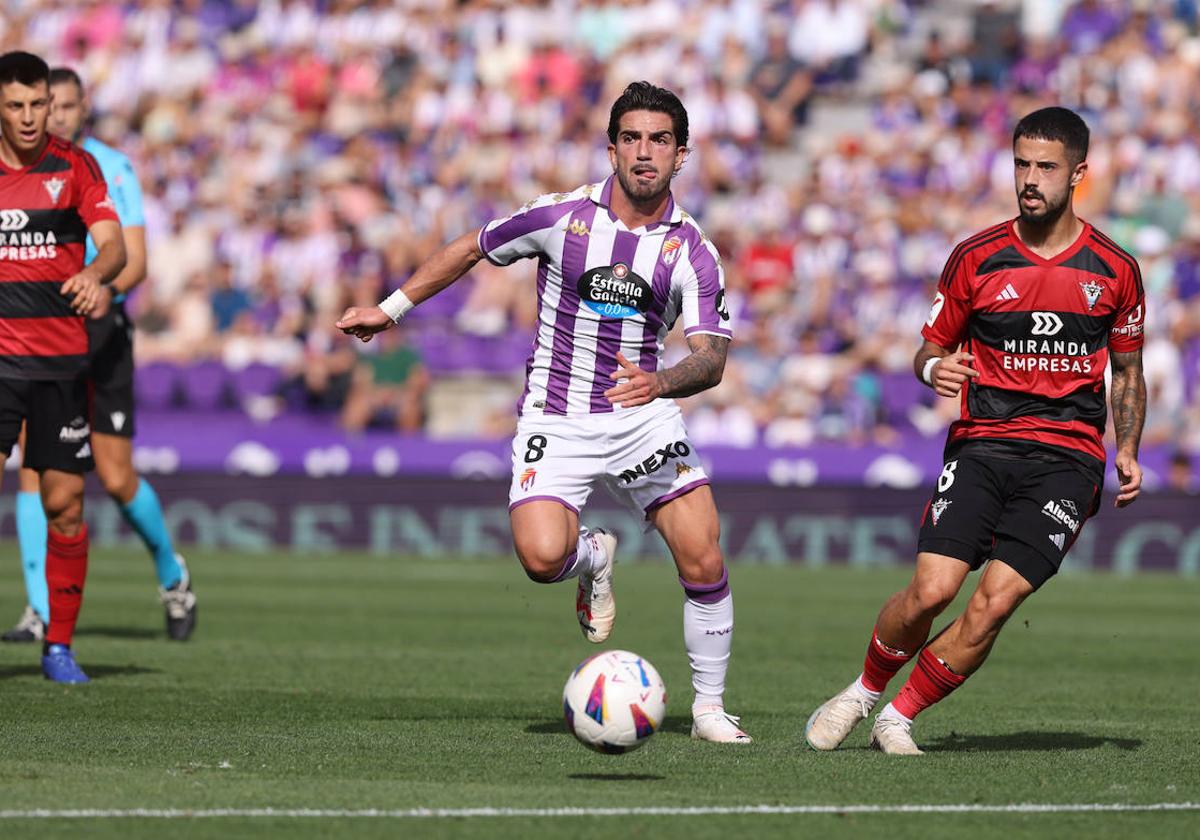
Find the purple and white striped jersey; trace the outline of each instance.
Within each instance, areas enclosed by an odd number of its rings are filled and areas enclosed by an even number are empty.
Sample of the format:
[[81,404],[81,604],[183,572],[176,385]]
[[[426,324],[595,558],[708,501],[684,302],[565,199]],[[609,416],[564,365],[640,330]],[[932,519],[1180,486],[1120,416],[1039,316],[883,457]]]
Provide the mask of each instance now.
[[518,408],[520,415],[584,416],[615,411],[602,393],[612,386],[618,351],[646,371],[660,368],[665,337],[681,314],[686,336],[703,333],[732,338],[724,295],[724,274],[717,251],[692,218],[669,200],[663,221],[630,231],[609,209],[615,175],[607,181],[537,198],[509,217],[491,221],[479,233],[479,245],[484,255],[496,265],[507,265],[521,258],[538,256],[538,325],[532,353],[526,365],[526,387]]

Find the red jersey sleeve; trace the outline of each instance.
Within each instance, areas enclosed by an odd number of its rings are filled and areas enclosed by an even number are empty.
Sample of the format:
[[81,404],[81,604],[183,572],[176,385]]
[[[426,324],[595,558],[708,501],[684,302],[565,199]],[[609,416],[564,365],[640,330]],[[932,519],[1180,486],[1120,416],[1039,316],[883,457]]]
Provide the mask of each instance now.
[[108,189],[98,164],[91,154],[79,148],[75,169],[75,175],[77,179],[76,209],[88,230],[98,222],[110,220],[119,222],[119,217],[114,203],[108,193]]
[[1123,270],[1121,301],[1109,337],[1109,348],[1111,352],[1125,353],[1135,351],[1141,348],[1144,342],[1145,310],[1145,301],[1140,272],[1135,261],[1130,267]]
[[957,259],[952,255],[943,270],[937,291],[921,334],[927,340],[952,352],[956,350],[966,339],[972,304],[971,275],[967,269],[965,260]]

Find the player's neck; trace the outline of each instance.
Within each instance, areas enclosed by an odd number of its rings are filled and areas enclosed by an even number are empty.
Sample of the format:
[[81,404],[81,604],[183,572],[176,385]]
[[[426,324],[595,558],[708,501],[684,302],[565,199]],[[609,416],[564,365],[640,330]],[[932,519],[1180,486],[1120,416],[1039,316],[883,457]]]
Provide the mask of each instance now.
[[1060,217],[1049,224],[1030,223],[1018,217],[1015,227],[1016,234],[1025,246],[1043,259],[1051,259],[1071,247],[1083,231],[1084,224],[1073,212],[1069,205]]
[[670,200],[670,191],[666,190],[659,196],[647,201],[638,202],[631,198],[618,183],[612,193],[610,209],[625,226],[631,230],[659,222],[665,212]]
[[12,169],[22,169],[32,164],[38,160],[49,141],[48,137],[44,136],[38,146],[23,156],[8,143],[0,138],[0,162]]

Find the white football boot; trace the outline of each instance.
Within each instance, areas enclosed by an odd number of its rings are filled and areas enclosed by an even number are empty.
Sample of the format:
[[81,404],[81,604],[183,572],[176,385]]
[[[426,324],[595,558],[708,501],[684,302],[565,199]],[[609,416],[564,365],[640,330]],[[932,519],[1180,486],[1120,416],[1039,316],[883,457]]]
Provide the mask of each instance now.
[[599,644],[608,639],[615,621],[616,609],[612,586],[613,568],[617,542],[614,536],[600,529],[593,529],[589,537],[596,549],[603,554],[603,561],[597,565],[593,562],[593,571],[581,573],[578,577],[576,604],[577,616],[582,633],[589,642]]
[[739,725],[740,718],[726,713],[723,707],[718,705],[693,707],[693,726],[691,732],[691,739],[722,743],[752,744],[752,737],[741,729]]
[[856,726],[867,717],[877,702],[864,695],[856,680],[852,684],[819,707],[809,718],[805,727],[805,739],[812,749],[822,751],[832,750],[840,746]]
[[923,751],[918,748],[911,735],[911,723],[893,716],[881,714],[877,716],[873,725],[870,738],[870,747],[886,754],[897,755],[924,755]]

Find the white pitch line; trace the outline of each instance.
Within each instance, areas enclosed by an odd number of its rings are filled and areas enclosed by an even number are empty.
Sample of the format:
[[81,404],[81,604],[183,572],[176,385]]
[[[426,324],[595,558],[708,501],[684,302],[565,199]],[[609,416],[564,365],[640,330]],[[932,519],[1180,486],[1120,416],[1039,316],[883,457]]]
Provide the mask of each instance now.
[[524,817],[533,818],[629,816],[784,815],[861,814],[995,814],[999,813],[1028,814],[1199,811],[1200,803],[1186,802],[1142,803],[1057,803],[884,805],[871,804],[823,805],[774,805],[667,807],[517,808],[490,808],[344,809],[232,808],[200,809],[61,809],[0,810],[0,819],[186,819],[209,818],[374,818],[395,819]]

